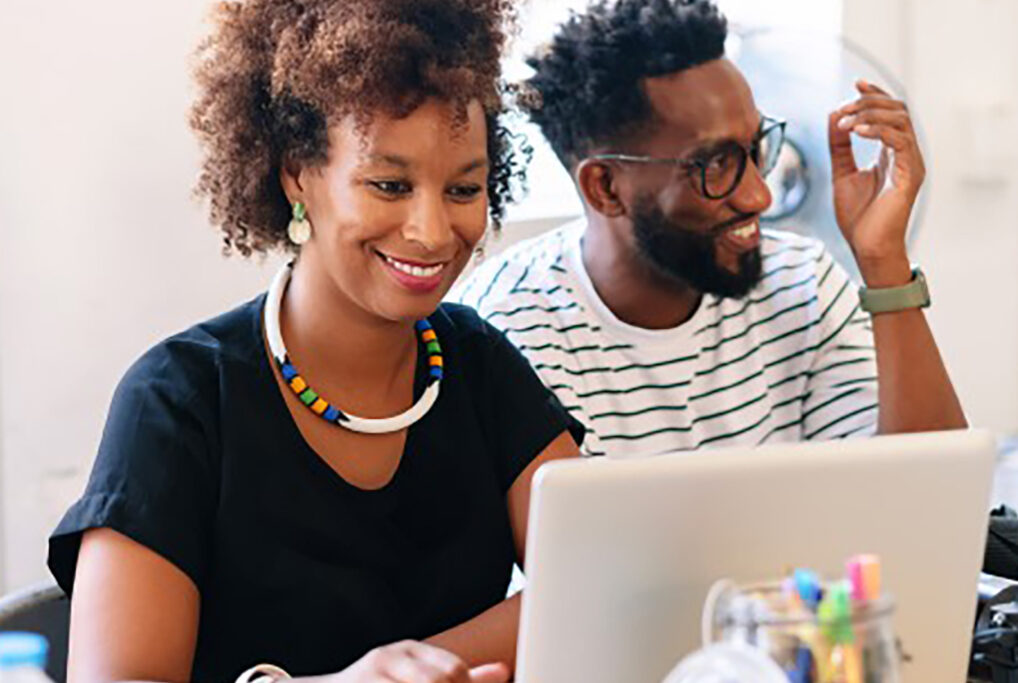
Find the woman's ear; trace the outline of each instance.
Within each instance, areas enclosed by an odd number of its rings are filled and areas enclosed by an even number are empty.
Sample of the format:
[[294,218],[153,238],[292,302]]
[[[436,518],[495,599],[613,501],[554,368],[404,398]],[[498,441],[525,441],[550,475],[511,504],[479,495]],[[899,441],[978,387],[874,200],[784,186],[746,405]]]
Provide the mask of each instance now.
[[280,169],[280,181],[284,192],[291,206],[297,202],[305,202],[305,187],[302,181],[302,177],[305,172],[304,167],[291,161],[284,161]]
[[625,207],[619,195],[618,179],[613,166],[600,160],[585,159],[578,164],[576,171],[577,183],[579,190],[587,205],[595,211],[607,217],[617,217],[625,213]]

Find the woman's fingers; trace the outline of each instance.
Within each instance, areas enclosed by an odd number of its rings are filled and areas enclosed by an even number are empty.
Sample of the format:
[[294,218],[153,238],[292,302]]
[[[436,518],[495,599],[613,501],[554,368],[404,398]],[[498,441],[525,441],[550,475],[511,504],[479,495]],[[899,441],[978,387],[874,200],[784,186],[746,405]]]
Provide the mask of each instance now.
[[498,664],[490,664],[475,668],[470,671],[469,683],[507,683],[510,679],[510,672],[508,666],[500,663]]

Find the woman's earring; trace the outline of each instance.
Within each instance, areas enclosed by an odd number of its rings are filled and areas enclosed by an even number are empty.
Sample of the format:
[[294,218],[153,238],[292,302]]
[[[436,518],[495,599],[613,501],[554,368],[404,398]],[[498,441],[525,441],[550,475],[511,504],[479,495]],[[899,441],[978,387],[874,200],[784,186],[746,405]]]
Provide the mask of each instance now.
[[305,205],[301,202],[295,202],[292,208],[292,218],[288,226],[288,236],[291,242],[296,245],[303,245],[310,239],[312,231],[311,225],[307,218]]

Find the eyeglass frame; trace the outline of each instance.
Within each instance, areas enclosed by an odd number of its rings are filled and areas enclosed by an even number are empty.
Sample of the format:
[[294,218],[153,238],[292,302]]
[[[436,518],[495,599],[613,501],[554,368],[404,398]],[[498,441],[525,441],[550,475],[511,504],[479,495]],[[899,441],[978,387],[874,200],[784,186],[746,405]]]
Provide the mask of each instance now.
[[[702,159],[688,157],[674,158],[634,155],[619,153],[607,153],[592,155],[587,160],[617,161],[633,163],[643,163],[676,165],[685,170],[695,167],[700,169],[700,192],[709,199],[718,200],[730,196],[740,185],[749,161],[753,157],[754,149],[759,152],[758,148],[761,141],[776,129],[780,130],[780,137],[775,154],[775,161],[785,141],[786,120],[761,115],[761,122],[753,141],[749,147],[733,142],[731,144],[743,151],[741,165],[730,188],[722,194],[715,195],[707,191],[706,162]],[[758,161],[753,161],[764,177],[774,168],[760,169]]]

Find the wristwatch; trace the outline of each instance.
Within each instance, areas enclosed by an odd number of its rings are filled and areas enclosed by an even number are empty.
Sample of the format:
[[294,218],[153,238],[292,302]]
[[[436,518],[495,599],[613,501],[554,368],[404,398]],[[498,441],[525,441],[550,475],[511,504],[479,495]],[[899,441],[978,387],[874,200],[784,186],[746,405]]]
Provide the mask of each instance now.
[[925,308],[930,305],[931,300],[925,277],[921,269],[914,265],[911,270],[912,276],[911,282],[903,286],[886,288],[868,288],[864,286],[860,287],[859,292],[860,305],[863,310],[870,313],[879,313],[892,312],[915,308]]

